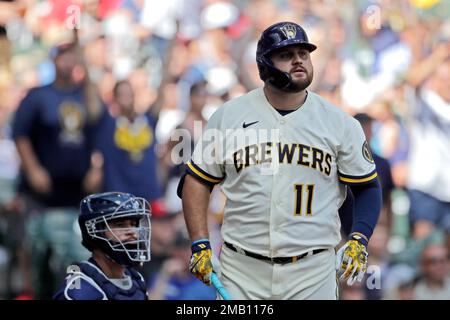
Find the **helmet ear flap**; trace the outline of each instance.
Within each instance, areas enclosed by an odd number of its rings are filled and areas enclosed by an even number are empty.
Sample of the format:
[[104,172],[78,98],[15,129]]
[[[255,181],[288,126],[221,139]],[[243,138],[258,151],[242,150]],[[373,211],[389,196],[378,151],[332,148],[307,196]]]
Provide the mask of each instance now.
[[95,247],[91,242],[86,240],[87,239],[82,239],[82,245],[92,253],[95,248]]
[[274,67],[270,58],[263,56],[258,58],[257,62],[260,78],[262,80],[269,83],[279,89],[283,90],[289,86],[291,82],[290,75]]
[[270,75],[267,65],[262,61],[261,60],[263,59],[259,59],[258,63],[257,63],[260,79],[263,81],[265,81]]
[[87,221],[83,223],[86,225],[82,229],[82,230],[86,230],[86,234],[82,237],[82,245],[86,247],[91,252],[95,249],[103,249],[101,242],[97,241],[91,236],[87,230],[90,228],[97,229],[105,229],[106,226],[104,222],[96,222],[98,223],[92,222]]

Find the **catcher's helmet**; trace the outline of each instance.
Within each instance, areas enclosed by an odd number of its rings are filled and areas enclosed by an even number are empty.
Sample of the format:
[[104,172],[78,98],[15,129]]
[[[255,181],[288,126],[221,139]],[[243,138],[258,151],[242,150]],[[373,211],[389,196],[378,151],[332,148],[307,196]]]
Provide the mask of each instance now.
[[302,27],[295,23],[289,22],[280,22],[269,27],[262,33],[257,45],[256,59],[260,77],[262,81],[267,81],[274,86],[283,91],[290,91],[291,80],[291,76],[287,73],[275,68],[269,56],[274,51],[287,46],[294,45],[300,45],[307,49],[310,52],[314,51],[317,47],[309,41],[305,31]]
[[[145,199],[137,197],[127,193],[113,192],[94,194],[86,197],[81,201],[80,208],[80,215],[78,220],[82,235],[82,243],[88,250],[92,251],[98,249],[105,253],[110,259],[122,265],[129,266],[150,261],[150,246],[151,226],[150,222],[151,208],[149,204]],[[124,224],[117,227],[117,223],[124,220],[131,220],[132,226]],[[122,241],[119,233],[133,235]]]

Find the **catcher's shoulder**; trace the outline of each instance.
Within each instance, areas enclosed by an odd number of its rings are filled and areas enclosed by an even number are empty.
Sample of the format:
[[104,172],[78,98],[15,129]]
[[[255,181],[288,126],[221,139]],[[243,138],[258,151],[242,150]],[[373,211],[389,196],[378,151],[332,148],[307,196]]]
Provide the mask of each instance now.
[[93,279],[82,273],[78,273],[78,274],[67,277],[65,282],[54,296],[54,300],[106,300],[106,295],[100,287],[95,283]]

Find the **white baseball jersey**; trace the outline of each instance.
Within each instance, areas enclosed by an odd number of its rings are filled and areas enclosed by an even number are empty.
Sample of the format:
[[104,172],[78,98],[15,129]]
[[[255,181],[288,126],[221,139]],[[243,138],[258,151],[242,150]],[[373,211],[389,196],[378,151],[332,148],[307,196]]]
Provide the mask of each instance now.
[[314,249],[335,247],[340,242],[340,224],[338,209],[346,197],[346,184],[365,183],[377,177],[376,170],[362,129],[358,121],[312,92],[308,92],[305,103],[297,110],[283,116],[268,103],[262,87],[227,102],[212,115],[187,167],[190,174],[209,185],[220,183],[227,200],[225,206],[222,236],[225,241],[255,253],[271,257],[289,257],[298,255]]

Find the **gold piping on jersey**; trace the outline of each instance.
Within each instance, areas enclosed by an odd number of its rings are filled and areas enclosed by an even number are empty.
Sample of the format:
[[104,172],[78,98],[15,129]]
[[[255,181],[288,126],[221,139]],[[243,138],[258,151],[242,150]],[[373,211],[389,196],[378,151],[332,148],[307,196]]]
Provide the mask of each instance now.
[[209,176],[201,172],[199,168],[198,170],[194,165],[193,163],[189,162],[187,164],[188,167],[191,171],[193,173],[202,179],[208,181],[208,182],[216,184],[222,181],[223,179],[218,178],[214,178],[209,175]]
[[362,183],[370,181],[376,178],[377,176],[377,172],[376,172],[371,175],[367,177],[359,178],[350,178],[339,176],[339,178],[342,182],[351,183]]

